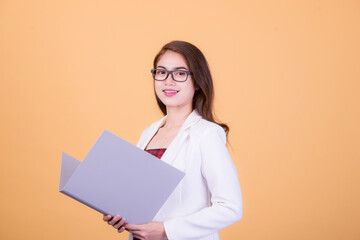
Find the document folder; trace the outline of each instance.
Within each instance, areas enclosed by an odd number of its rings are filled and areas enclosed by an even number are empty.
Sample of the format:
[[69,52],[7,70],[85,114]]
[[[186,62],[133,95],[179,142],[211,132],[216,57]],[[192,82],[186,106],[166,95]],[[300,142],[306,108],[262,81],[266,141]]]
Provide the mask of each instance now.
[[113,216],[117,214],[125,218],[127,223],[138,224],[142,224],[150,222],[154,217],[184,176],[184,173],[161,160],[126,141],[106,130],[104,131],[93,146],[82,162],[79,161],[63,152],[62,154],[61,171],[60,176],[59,191],[64,194],[104,214],[109,214]]

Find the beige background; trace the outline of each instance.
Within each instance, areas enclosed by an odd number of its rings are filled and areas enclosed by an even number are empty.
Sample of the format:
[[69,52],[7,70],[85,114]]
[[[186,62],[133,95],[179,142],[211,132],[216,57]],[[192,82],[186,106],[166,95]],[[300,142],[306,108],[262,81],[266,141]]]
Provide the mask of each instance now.
[[[230,125],[230,152],[237,167],[243,192],[244,215],[242,220],[220,232],[222,239],[277,239],[328,239],[360,239],[360,191],[360,146],[360,96],[360,0],[265,1],[186,0],[180,1],[141,0],[127,1],[34,0],[30,1],[0,0],[0,96],[1,100],[0,173],[0,239],[8,240],[33,239],[127,239],[127,234],[120,235],[104,223],[100,214],[59,193],[58,186],[61,151],[82,160],[103,130],[107,129],[136,144],[142,130],[162,116],[155,103],[150,72],[153,57],[164,43],[176,39],[190,41],[199,47],[208,58],[215,81],[216,94],[215,109],[218,117]],[[119,192],[124,180],[119,180]]]

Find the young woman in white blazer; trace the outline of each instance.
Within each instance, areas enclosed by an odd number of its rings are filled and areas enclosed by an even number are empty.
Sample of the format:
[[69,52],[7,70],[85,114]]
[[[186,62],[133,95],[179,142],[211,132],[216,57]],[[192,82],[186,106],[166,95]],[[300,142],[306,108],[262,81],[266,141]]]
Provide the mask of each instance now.
[[137,145],[142,149],[147,151],[162,149],[162,160],[185,172],[185,176],[151,222],[143,225],[125,224],[126,219],[117,216],[104,215],[103,220],[121,232],[125,230],[130,232],[129,239],[160,240],[164,239],[177,240],[212,240],[219,239],[218,231],[240,220],[242,216],[242,197],[236,169],[226,147],[226,136],[229,130],[226,124],[215,122],[212,111],[214,91],[212,79],[206,59],[200,50],[192,44],[182,41],[174,41],[165,45],[156,56],[154,60],[154,69],[151,71],[154,79],[155,95],[158,104],[165,116],[144,130]]

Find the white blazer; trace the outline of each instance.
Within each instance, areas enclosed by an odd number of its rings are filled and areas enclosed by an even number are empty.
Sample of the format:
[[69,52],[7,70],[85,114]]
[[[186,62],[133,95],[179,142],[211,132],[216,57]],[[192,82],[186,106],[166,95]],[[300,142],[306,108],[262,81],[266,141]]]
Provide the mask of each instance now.
[[[188,240],[192,239],[201,240],[214,240],[219,239],[218,231],[240,220],[242,216],[242,197],[236,169],[228,151],[226,147],[226,135],[222,127],[214,123],[204,119],[194,110],[188,117],[175,138],[171,143],[163,155],[161,159],[166,162],[184,172],[185,176],[152,221],[159,221],[164,223],[164,227],[169,240]],[[139,148],[144,149],[167,117],[166,116],[144,130],[137,145]],[[128,239],[133,239],[131,233]]]

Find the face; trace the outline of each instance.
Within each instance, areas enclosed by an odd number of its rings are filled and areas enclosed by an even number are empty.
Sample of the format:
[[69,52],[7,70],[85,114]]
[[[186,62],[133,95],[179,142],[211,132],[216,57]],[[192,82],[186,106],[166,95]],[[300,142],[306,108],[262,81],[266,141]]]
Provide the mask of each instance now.
[[[165,81],[155,81],[155,91],[157,96],[161,101],[167,108],[169,111],[169,108],[188,109],[192,110],[192,104],[193,98],[195,91],[194,83],[190,74],[185,82],[177,82],[173,80],[170,73],[168,77]],[[189,71],[189,69],[184,58],[181,54],[171,51],[166,51],[160,58],[158,62],[156,67],[157,69],[176,70],[176,69]]]

